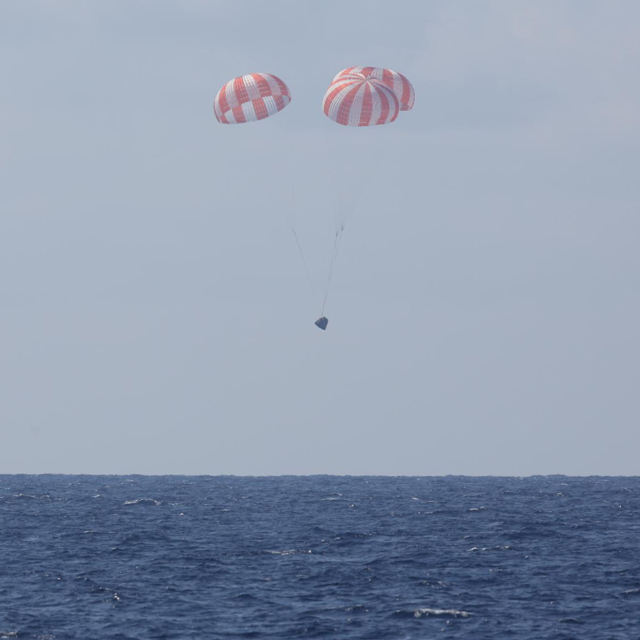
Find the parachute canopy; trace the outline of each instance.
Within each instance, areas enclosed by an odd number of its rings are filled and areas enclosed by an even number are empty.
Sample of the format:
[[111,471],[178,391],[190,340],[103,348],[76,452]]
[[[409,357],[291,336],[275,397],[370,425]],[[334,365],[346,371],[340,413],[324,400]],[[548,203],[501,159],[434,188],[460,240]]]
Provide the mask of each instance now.
[[337,77],[324,95],[323,109],[326,116],[337,123],[346,126],[370,126],[390,123],[396,119],[400,110],[400,102],[394,91],[380,80],[372,76],[368,77],[360,73],[353,73]]
[[224,124],[234,124],[260,120],[271,116],[285,108],[291,100],[291,95],[287,85],[279,78],[269,73],[252,73],[231,80],[219,90],[214,101],[214,112],[218,121]]
[[369,78],[374,78],[381,81],[393,91],[398,98],[400,105],[400,110],[407,111],[413,108],[415,101],[415,92],[413,87],[409,80],[401,73],[388,69],[383,68],[356,66],[344,69],[335,76],[332,82],[333,84],[341,77],[355,74],[359,74]]

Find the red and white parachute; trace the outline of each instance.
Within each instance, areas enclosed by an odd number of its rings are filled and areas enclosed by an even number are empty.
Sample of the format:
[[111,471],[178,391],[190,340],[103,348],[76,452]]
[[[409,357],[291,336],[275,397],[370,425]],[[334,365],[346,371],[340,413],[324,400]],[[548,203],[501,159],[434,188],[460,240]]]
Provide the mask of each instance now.
[[407,111],[413,108],[415,100],[415,93],[412,85],[404,75],[389,69],[359,66],[346,68],[335,76],[324,97],[323,110],[327,117],[341,125],[359,127],[391,123],[396,119],[400,111]]
[[224,124],[231,124],[242,123],[260,120],[271,116],[285,108],[291,100],[291,94],[286,84],[279,77],[266,73],[253,73],[232,79],[218,91],[214,101],[214,112],[218,121]]
[[333,84],[341,77],[355,74],[359,74],[369,78],[374,78],[381,81],[393,91],[398,98],[400,105],[400,110],[407,111],[413,108],[415,101],[415,92],[413,87],[409,80],[401,73],[389,69],[358,66],[345,69],[337,74],[332,81]]
[[370,126],[384,124],[395,121],[400,111],[400,103],[395,93],[380,80],[357,73],[347,75],[337,77],[326,92],[323,102],[323,109],[326,116],[339,124],[347,126]]

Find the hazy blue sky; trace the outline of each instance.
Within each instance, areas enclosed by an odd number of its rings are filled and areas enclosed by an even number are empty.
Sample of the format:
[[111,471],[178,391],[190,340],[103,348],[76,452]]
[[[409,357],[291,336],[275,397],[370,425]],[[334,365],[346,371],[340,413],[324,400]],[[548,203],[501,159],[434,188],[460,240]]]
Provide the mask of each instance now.
[[[0,472],[256,474],[640,474],[640,41],[638,0],[364,1],[126,1],[93,2],[2,0],[0,12]],[[359,64],[390,67],[406,74],[416,86],[416,107],[388,126],[362,130],[339,127],[321,114],[321,99],[335,72]],[[232,127],[217,124],[211,106],[218,88],[234,76],[256,71],[275,73],[287,82],[294,98],[285,111],[262,123]],[[331,322],[325,333],[312,326],[319,313],[332,240],[332,200],[351,211],[326,312]],[[295,208],[299,233],[315,281],[311,291],[286,222]]]

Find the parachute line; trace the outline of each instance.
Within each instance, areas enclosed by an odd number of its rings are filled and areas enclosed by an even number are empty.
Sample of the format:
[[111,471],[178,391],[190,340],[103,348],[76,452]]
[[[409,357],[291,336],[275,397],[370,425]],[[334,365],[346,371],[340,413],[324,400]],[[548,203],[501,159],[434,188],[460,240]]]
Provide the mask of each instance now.
[[293,233],[299,252],[308,280],[310,286],[313,291],[313,283],[311,275],[307,265],[306,259],[305,259],[301,244],[298,237],[297,233],[294,228]]
[[339,251],[344,228],[344,223],[337,232],[336,231],[334,242],[330,264],[322,307],[320,315],[324,317],[324,312],[333,276],[335,271],[335,267]]
[[294,237],[296,244],[311,290],[313,291],[313,280],[304,255],[304,252],[297,233],[296,220],[296,214],[297,210],[296,206],[295,189],[295,184],[292,184],[291,199],[291,208],[292,214],[290,218],[286,215],[282,209],[278,209],[279,212],[282,219]]

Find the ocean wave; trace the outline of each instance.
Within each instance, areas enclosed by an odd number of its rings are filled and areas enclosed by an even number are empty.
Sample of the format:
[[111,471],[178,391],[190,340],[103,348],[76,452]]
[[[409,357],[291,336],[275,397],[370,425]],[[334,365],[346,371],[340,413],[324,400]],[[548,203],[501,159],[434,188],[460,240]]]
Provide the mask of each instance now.
[[427,586],[432,587],[436,589],[446,589],[451,588],[449,584],[443,581],[432,581],[423,579],[418,581],[418,584],[422,586]]
[[511,550],[514,548],[509,545],[497,545],[492,547],[473,547],[469,549],[469,552],[482,551],[498,551]]
[[402,617],[405,616],[410,616],[416,618],[427,617],[456,618],[469,618],[472,614],[466,611],[453,609],[421,608],[417,609],[403,610],[397,610],[395,615]]
[[469,612],[452,609],[439,609],[424,608],[414,611],[414,617],[418,618],[424,616],[436,616],[452,618],[467,618],[471,616]]
[[161,506],[162,502],[151,498],[140,498],[134,500],[124,501],[124,506],[136,505],[140,504],[147,505]]

